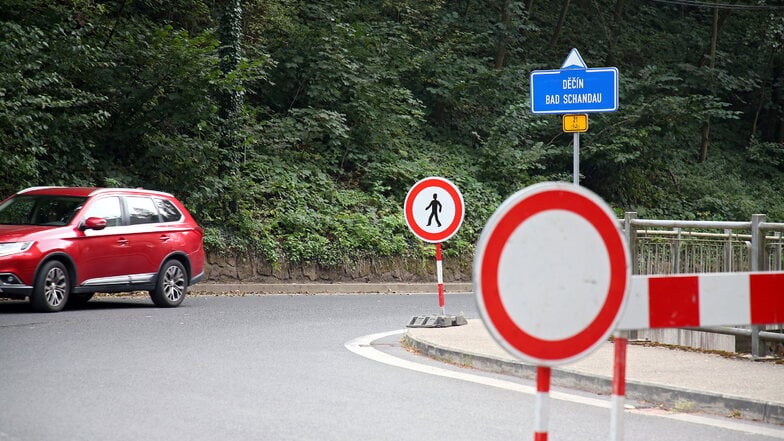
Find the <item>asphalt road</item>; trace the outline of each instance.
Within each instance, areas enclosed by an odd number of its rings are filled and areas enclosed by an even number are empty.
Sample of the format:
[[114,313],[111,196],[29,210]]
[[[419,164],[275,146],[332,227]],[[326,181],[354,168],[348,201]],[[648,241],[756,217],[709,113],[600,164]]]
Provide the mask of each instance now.
[[[412,315],[438,313],[436,295],[358,295],[278,296],[200,296],[187,298],[179,309],[156,309],[147,298],[98,298],[84,308],[53,314],[33,314],[25,303],[0,301],[0,441],[141,440],[396,440],[491,440],[532,439],[534,396],[517,391],[413,370],[364,357],[347,349],[347,343],[367,335],[402,329]],[[773,439],[717,426],[636,413],[626,416],[626,440],[719,440],[736,441]],[[550,440],[607,440],[609,432],[609,410],[571,400],[551,400]],[[391,358],[464,375],[465,370],[408,353],[399,346],[399,336],[391,335],[365,347]],[[473,295],[448,295],[447,313],[477,317]],[[527,384],[531,382],[504,377],[504,381]],[[493,377],[473,370],[469,375]]]

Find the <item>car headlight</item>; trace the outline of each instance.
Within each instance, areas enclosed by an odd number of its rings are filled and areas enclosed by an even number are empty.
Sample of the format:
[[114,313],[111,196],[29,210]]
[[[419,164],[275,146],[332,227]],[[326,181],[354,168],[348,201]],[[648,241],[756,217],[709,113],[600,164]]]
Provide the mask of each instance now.
[[28,241],[26,242],[14,242],[0,243],[0,256],[5,256],[25,252],[31,248],[34,243],[33,241]]

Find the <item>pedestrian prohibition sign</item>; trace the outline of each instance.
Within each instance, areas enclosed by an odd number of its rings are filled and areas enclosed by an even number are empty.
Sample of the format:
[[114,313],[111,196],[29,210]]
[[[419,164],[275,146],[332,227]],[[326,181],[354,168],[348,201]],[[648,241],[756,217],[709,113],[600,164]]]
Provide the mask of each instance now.
[[605,340],[614,329],[626,300],[630,274],[629,253],[618,224],[611,210],[601,198],[585,188],[565,183],[542,183],[523,189],[506,200],[490,218],[478,241],[473,270],[473,281],[479,310],[490,333],[510,353],[539,366],[553,366],[568,363],[587,355]]
[[464,215],[464,204],[462,195],[456,186],[447,179],[439,177],[429,177],[419,181],[409,190],[404,203],[404,216],[409,229],[419,238],[430,243],[439,243],[445,241],[454,235],[461,226]]

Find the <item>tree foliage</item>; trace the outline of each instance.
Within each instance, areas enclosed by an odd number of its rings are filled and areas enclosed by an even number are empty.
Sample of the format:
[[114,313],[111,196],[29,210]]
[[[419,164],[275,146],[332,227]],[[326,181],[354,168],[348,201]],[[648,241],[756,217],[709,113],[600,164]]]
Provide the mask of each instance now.
[[173,192],[185,202],[207,229],[207,244],[211,249],[256,252],[270,259],[335,264],[366,256],[420,255],[429,251],[406,230],[401,209],[405,193],[415,181],[430,175],[442,175],[459,184],[468,207],[465,225],[444,250],[452,254],[468,254],[489,215],[505,197],[534,182],[571,179],[571,137],[562,133],[558,116],[532,115],[529,109],[529,77],[531,70],[557,68],[571,48],[578,48],[589,67],[617,66],[621,74],[619,112],[590,115],[590,131],[581,136],[581,181],[620,210],[635,210],[645,217],[743,220],[756,211],[784,221],[784,204],[779,196],[784,180],[784,7],[773,1],[719,3],[598,0],[574,2],[403,0],[373,2],[321,0],[60,0],[0,0],[0,152],[3,158],[3,195],[31,185],[79,185],[140,186]]

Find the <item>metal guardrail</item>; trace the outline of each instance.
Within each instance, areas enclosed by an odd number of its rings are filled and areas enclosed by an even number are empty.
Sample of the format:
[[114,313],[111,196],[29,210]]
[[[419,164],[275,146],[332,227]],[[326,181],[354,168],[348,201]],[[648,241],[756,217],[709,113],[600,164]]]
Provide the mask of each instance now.
[[[706,327],[702,328],[697,328],[693,329],[705,332],[711,332],[728,335],[750,337],[752,336],[752,330],[750,329],[730,327]],[[769,332],[765,331],[759,331],[759,337],[760,339],[773,341],[784,342],[784,333]]]
[[[782,256],[784,224],[767,222],[764,214],[752,215],[751,220],[742,222],[665,220],[639,219],[635,212],[626,212],[621,224],[630,250],[632,274],[671,274],[686,273],[781,270],[784,263]],[[757,359],[768,355],[768,348],[760,341],[784,342],[784,334],[780,332],[768,332],[758,325],[747,328],[732,327],[710,328],[700,328],[700,331],[751,337],[751,355]]]

